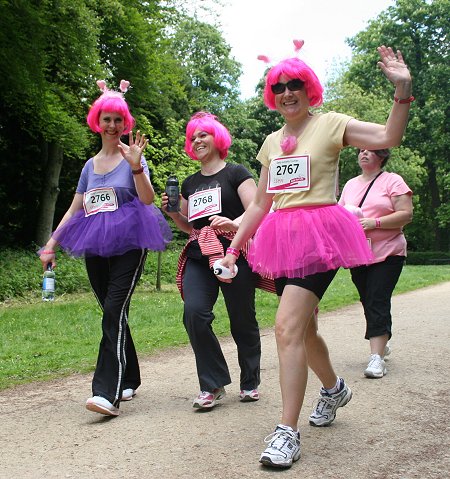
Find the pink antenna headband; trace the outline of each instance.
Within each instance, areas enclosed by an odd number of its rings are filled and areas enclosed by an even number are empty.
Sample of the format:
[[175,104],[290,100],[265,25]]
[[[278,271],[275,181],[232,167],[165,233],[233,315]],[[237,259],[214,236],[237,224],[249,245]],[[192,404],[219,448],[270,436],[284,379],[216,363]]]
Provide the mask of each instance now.
[[[121,80],[120,83],[119,88],[122,93],[126,93],[128,90],[130,86],[130,82],[126,80]],[[97,80],[97,82],[96,82],[98,86],[102,92],[106,92],[110,90],[106,87],[106,81],[104,80]]]
[[[293,42],[294,46],[294,50],[297,54],[303,46],[304,44],[304,40],[294,39]],[[271,64],[273,62],[272,61],[268,56],[264,55],[258,55],[257,58],[258,60],[262,61],[267,64]]]

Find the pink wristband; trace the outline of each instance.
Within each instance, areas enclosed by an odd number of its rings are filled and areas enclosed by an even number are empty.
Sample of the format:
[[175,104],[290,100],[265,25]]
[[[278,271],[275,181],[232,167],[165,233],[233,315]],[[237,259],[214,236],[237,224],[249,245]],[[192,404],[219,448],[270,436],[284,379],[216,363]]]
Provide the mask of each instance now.
[[45,250],[40,253],[42,254],[54,254],[56,253],[52,250]]
[[380,218],[375,218],[375,228],[380,228],[381,226]]
[[227,254],[231,254],[235,256],[237,257],[235,258],[239,258],[240,255],[240,251],[238,249],[230,247],[228,247],[226,251]]
[[398,97],[394,96],[394,100],[396,103],[403,104],[407,104],[412,103],[415,99],[415,97],[413,96],[408,97],[410,98],[400,99]]

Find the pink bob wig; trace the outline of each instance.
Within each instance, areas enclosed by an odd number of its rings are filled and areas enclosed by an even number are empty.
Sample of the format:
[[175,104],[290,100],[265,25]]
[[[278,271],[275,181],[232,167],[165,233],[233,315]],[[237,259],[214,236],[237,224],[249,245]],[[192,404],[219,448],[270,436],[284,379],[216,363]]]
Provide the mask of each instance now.
[[102,130],[99,125],[99,119],[101,112],[112,112],[119,113],[124,119],[125,128],[123,133],[126,134],[130,132],[135,125],[135,120],[131,114],[128,105],[125,100],[122,93],[114,91],[106,90],[92,105],[87,116],[87,122],[91,130],[96,133],[100,133]]
[[294,57],[283,60],[271,68],[267,74],[264,92],[264,103],[269,109],[276,110],[275,95],[271,90],[271,86],[279,82],[280,75],[284,75],[292,79],[299,79],[304,82],[305,91],[312,107],[319,107],[323,102],[323,88],[318,78],[312,69],[308,65],[298,58]]
[[193,149],[193,144],[192,139],[196,130],[200,130],[212,135],[214,138],[214,144],[217,149],[222,160],[226,158],[228,154],[228,150],[231,145],[232,141],[231,135],[226,127],[218,121],[217,117],[207,112],[198,112],[191,117],[186,127],[185,151],[191,159],[198,160],[198,159]]

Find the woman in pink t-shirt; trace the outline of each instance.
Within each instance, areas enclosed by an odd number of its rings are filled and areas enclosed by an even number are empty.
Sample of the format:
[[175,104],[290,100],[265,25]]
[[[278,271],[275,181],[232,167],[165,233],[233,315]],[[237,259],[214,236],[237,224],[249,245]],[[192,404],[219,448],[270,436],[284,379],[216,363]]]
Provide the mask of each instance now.
[[382,170],[390,155],[389,149],[375,150],[359,149],[358,162],[362,171],[360,175],[349,180],[344,187],[339,203],[358,215],[375,258],[371,265],[351,268],[352,281],[358,289],[366,320],[366,331],[365,338],[369,340],[371,352],[368,365],[364,372],[365,376],[371,378],[382,378],[386,373],[385,356],[390,353],[388,342],[392,335],[391,296],[401,273],[406,255],[407,244],[402,228],[412,220],[413,210],[411,190],[400,175]]

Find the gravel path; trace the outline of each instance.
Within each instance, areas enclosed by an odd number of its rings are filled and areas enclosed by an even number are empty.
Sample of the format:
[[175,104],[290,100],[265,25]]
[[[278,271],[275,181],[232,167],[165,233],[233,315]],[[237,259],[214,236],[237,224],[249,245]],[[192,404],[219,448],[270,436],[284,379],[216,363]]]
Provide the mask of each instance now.
[[235,382],[227,387],[227,397],[211,412],[197,412],[190,405],[197,388],[194,359],[190,347],[176,349],[141,360],[143,383],[133,401],[122,404],[120,417],[112,419],[86,411],[83,404],[90,393],[91,375],[79,375],[52,382],[30,384],[0,392],[1,438],[0,479],[48,479],[52,478],[101,479],[188,479],[252,479],[274,477],[317,479],[426,479],[450,477],[449,382],[450,334],[450,282],[393,297],[394,336],[391,342],[393,351],[388,362],[388,374],[381,380],[366,379],[363,375],[369,352],[367,341],[363,339],[364,323],[361,305],[357,304],[320,317],[320,330],[327,340],[337,373],[344,377],[353,390],[353,400],[339,411],[336,420],[330,428],[310,428],[307,419],[320,386],[315,376],[311,374],[300,419],[302,439],[302,458],[290,470],[265,469],[257,462],[264,447],[263,440],[273,429],[279,419],[281,402],[278,384],[278,364],[273,329],[262,331],[262,368],[261,401],[254,403],[238,402],[238,370],[234,343],[226,338],[222,343]]

